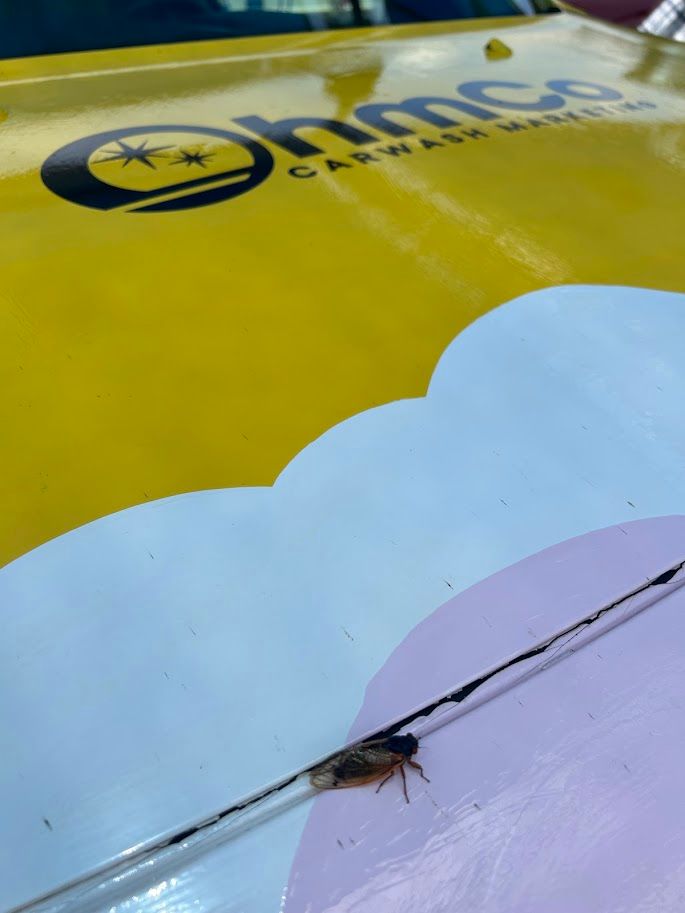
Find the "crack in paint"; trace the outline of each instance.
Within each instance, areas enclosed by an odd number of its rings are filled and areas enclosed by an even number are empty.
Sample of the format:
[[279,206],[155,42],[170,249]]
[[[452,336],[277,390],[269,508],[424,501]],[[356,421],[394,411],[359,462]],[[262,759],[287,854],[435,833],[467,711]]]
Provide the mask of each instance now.
[[[385,729],[364,740],[386,738],[396,733],[418,719],[429,716],[439,707],[449,703],[458,704],[492,678],[520,663],[545,653],[557,644],[557,650],[553,652],[552,656],[585,630],[609,612],[616,609],[627,601],[655,586],[668,584],[676,574],[685,567],[685,560],[677,565],[669,569],[656,578],[647,582],[614,602],[598,610],[589,616],[559,632],[549,639],[525,652],[521,653],[482,676],[467,683],[455,691],[417,710]],[[559,644],[557,643],[568,635],[568,639]]]

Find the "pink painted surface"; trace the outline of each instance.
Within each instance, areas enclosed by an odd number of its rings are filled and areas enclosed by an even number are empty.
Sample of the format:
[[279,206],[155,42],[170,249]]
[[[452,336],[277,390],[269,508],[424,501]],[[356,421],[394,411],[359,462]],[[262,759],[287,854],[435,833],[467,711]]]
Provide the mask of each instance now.
[[597,608],[615,601],[685,557],[685,517],[673,516],[645,521],[636,521],[586,534],[546,549],[488,578],[447,601],[412,630],[368,685],[363,705],[349,733],[352,741],[430,702],[556,633]]
[[[680,804],[685,791],[685,713],[685,590],[665,587],[663,598],[640,614],[611,629],[569,657],[422,739],[419,757],[432,781],[428,785],[409,772],[410,805],[405,805],[398,783],[389,783],[378,796],[372,787],[323,793],[316,798],[291,871],[285,913],[414,911],[464,913],[631,913],[682,910],[685,897],[685,819]],[[499,658],[500,640],[509,644],[533,623],[536,636],[587,615],[685,558],[685,517],[647,520],[593,533],[554,547],[491,577],[442,606],[406,638],[372,682],[351,734],[360,733],[385,707],[389,718],[412,707],[450,680],[453,686]]]
[[637,27],[652,11],[658,5],[658,0],[633,0],[629,3],[624,0],[578,0],[574,0],[573,6],[596,17],[628,27]]

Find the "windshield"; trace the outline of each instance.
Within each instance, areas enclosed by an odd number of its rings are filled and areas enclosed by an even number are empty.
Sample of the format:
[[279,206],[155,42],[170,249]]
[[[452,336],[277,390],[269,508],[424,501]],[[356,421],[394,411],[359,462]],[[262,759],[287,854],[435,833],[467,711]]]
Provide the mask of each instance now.
[[0,0],[0,58],[72,51],[219,38],[236,37],[376,25],[491,16],[507,16],[534,11],[531,0]]

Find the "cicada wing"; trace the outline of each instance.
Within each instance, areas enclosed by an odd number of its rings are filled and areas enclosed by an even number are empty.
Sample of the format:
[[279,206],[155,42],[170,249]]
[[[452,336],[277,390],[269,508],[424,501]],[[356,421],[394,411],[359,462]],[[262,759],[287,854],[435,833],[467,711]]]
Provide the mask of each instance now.
[[350,787],[374,781],[391,770],[403,760],[402,756],[389,751],[380,742],[363,744],[344,751],[310,772],[310,781],[317,789],[332,789]]

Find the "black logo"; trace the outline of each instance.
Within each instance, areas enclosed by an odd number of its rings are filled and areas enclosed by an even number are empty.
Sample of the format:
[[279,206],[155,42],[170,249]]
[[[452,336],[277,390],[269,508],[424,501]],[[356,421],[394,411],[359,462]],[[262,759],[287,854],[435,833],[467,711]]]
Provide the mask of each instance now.
[[[363,103],[354,108],[356,123],[307,115],[269,120],[256,114],[233,118],[233,122],[300,161],[327,152],[321,134],[332,136],[355,148],[372,146],[371,151],[340,153],[337,158],[325,157],[319,167],[293,165],[287,172],[295,179],[312,178],[326,169],[330,172],[343,168],[366,167],[389,157],[412,154],[415,149],[427,150],[489,137],[487,131],[466,124],[476,122],[510,133],[655,107],[651,101],[627,102],[618,90],[598,84],[568,78],[548,80],[541,89],[527,83],[496,80],[466,81],[457,86],[455,96],[414,96],[398,101]],[[47,188],[70,202],[101,210],[123,209],[134,212],[155,212],[184,210],[232,199],[260,185],[272,172],[275,159],[263,143],[247,136],[217,128],[173,125],[140,127],[108,131],[74,141],[49,156],[40,172]],[[431,138],[419,136],[415,124],[443,131]],[[377,147],[386,137],[402,138],[403,142]],[[564,111],[570,100],[585,106],[576,111]],[[299,134],[316,128],[315,139]],[[510,111],[517,112],[517,120],[508,120]],[[416,137],[413,147],[405,138]]]
[[69,201],[99,210],[123,209],[135,212],[157,212],[189,209],[231,199],[256,187],[268,177],[273,167],[273,157],[263,145],[243,135],[215,128],[169,125],[112,130],[80,139],[62,147],[46,160],[41,171],[43,182],[51,191]]

